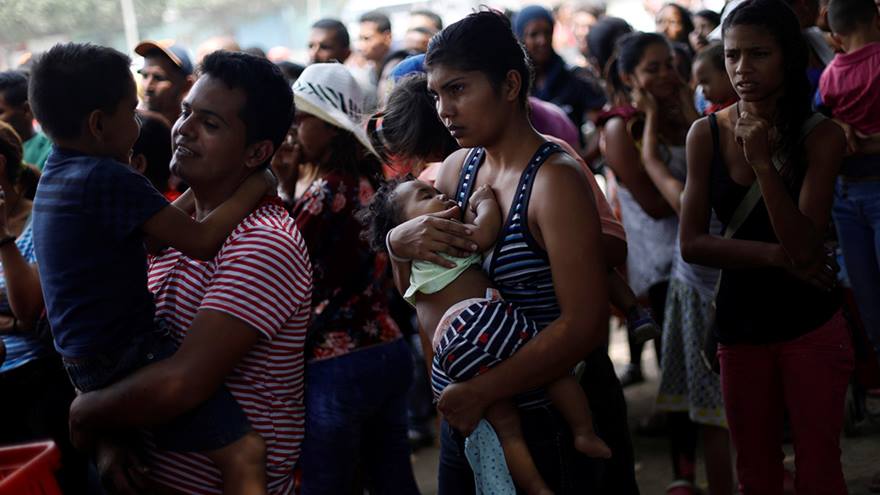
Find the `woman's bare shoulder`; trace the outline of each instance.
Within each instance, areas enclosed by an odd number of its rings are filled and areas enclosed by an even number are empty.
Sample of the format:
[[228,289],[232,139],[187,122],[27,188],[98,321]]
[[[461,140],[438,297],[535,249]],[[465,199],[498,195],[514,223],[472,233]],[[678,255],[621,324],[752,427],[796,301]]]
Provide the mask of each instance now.
[[449,155],[443,162],[437,176],[435,187],[440,191],[448,195],[454,193],[457,187],[459,178],[464,161],[471,149],[465,148],[456,151]]

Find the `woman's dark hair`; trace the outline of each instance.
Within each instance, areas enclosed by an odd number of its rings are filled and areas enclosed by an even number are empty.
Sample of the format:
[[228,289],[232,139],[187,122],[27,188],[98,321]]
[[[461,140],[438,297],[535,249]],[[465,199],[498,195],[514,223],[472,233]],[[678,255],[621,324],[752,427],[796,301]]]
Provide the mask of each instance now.
[[400,184],[415,180],[415,176],[407,175],[403,177],[382,182],[367,205],[356,213],[356,217],[364,226],[361,236],[375,252],[385,252],[387,248],[385,243],[386,237],[389,231],[404,221],[401,207],[395,201],[396,197],[395,190]]
[[794,155],[801,128],[812,112],[811,104],[813,91],[806,74],[808,63],[808,48],[802,34],[797,17],[791,8],[781,0],[746,0],[731,12],[724,21],[721,34],[725,37],[728,30],[737,26],[753,26],[762,28],[776,40],[782,52],[783,62],[783,77],[784,95],[778,100],[776,126],[780,140],[780,152],[793,158],[787,161],[794,167],[785,166],[782,171],[783,177],[790,187],[796,186],[803,178],[805,171],[804,160]]
[[377,185],[382,176],[382,169],[380,160],[368,150],[355,136],[352,132],[337,127],[325,122],[326,126],[336,130],[337,134],[331,140],[328,146],[330,153],[326,161],[318,165],[322,170],[337,171],[356,176],[362,176],[368,178],[373,186]]
[[658,12],[658,16],[663,9],[672,8],[678,12],[682,20],[683,28],[681,39],[671,40],[680,42],[687,43],[689,34],[695,29],[691,12],[682,6],[675,3],[665,3]]
[[6,175],[9,182],[14,185],[17,181],[20,173],[23,167],[23,146],[21,138],[11,126],[3,121],[0,121],[0,154],[6,158]]
[[721,24],[721,15],[714,11],[705,9],[699,11],[694,14],[693,13],[693,17],[700,17],[710,22],[714,28]]
[[510,20],[501,13],[493,10],[481,10],[467,16],[463,19],[450,25],[433,37],[429,44],[425,62],[426,69],[430,72],[432,68],[440,65],[464,71],[478,71],[485,74],[494,88],[498,90],[510,70],[516,70],[520,75],[522,83],[518,97],[521,105],[525,109],[531,83],[532,73],[529,60],[525,50],[512,32]]
[[671,48],[669,42],[663,35],[656,33],[634,32],[619,39],[613,56],[606,68],[606,79],[611,93],[626,93],[630,89],[623,82],[621,75],[634,73],[635,69],[641,61],[648,47],[658,43]]
[[597,69],[604,74],[605,69],[614,52],[616,43],[622,36],[633,32],[632,26],[623,19],[615,17],[605,17],[600,19],[590,30],[587,36],[587,44],[589,52],[589,56],[593,59]]
[[171,126],[165,117],[160,114],[154,112],[139,110],[138,115],[140,126],[139,136],[132,149],[132,156],[143,155],[146,160],[146,167],[144,174],[158,191],[165,192],[168,188],[168,182],[170,175],[169,166],[172,156]]
[[[428,161],[447,156],[459,148],[458,144],[448,131],[438,116],[434,101],[427,89],[427,79],[425,74],[412,74],[401,79],[396,83],[388,96],[384,111],[375,114],[369,121],[368,132],[373,146],[386,162],[395,159],[409,160],[414,159]],[[376,120],[382,119],[381,127],[376,130]]]

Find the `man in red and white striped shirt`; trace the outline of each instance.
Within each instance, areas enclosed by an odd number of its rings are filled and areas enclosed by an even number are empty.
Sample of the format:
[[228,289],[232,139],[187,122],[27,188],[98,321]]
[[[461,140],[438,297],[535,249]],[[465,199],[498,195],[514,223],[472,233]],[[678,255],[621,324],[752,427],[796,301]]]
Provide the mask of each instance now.
[[[150,261],[149,286],[155,297],[157,322],[167,325],[181,346],[173,356],[144,368],[109,387],[81,397],[72,408],[70,421],[105,430],[158,425],[197,406],[224,383],[238,402],[253,428],[265,441],[268,492],[275,495],[293,492],[292,470],[299,455],[304,423],[303,380],[304,364],[303,350],[311,303],[311,268],[306,247],[295,225],[278,199],[267,199],[236,227],[212,262],[196,261],[173,249],[166,249]],[[242,53],[219,52],[204,59],[201,76],[184,101],[182,112],[172,131],[175,148],[171,169],[193,188],[196,217],[203,217],[232,195],[243,178],[266,166],[290,125],[293,113],[292,94],[279,70],[270,63]],[[146,436],[148,481],[182,493],[221,493],[223,487],[217,467],[200,453],[159,451]],[[106,449],[109,483],[122,490],[146,480],[134,480],[135,471],[116,450]]]

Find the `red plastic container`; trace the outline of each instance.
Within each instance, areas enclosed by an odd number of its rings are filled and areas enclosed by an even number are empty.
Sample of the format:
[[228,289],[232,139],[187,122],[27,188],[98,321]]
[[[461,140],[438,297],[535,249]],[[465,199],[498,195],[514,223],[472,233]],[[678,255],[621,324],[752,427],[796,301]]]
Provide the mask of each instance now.
[[62,495],[54,476],[54,472],[60,467],[60,453],[53,441],[19,445],[0,448],[0,495]]

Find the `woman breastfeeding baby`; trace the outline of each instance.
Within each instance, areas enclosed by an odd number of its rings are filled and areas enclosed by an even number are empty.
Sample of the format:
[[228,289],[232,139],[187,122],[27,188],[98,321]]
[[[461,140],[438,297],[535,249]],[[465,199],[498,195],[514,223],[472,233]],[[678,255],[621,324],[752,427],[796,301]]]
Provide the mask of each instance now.
[[[467,380],[489,369],[514,353],[538,333],[538,326],[512,304],[504,300],[481,268],[483,258],[480,253],[491,248],[502,225],[501,210],[490,186],[482,185],[470,198],[461,220],[471,231],[471,237],[480,251],[464,257],[441,256],[455,266],[450,268],[426,261],[413,261],[410,268],[401,269],[401,276],[410,279],[404,298],[415,306],[421,328],[434,329],[433,342],[432,388],[437,399],[449,382]],[[388,183],[377,192],[364,216],[369,223],[368,235],[374,248],[380,250],[386,247],[386,239],[391,229],[402,223],[425,215],[440,214],[457,205],[454,201],[424,182],[408,178]],[[523,438],[516,406],[512,400],[500,400],[486,409],[486,417],[499,437],[510,472],[516,484],[528,493],[552,493],[538,472]],[[592,416],[585,396],[573,375],[565,375],[546,386],[547,395],[571,428],[576,450],[593,457],[610,458],[611,450],[593,431]]]
[[[433,188],[412,180],[387,186],[375,199],[368,213],[374,225],[371,240],[390,251],[398,289],[414,297],[422,328],[436,330],[435,389],[439,394],[438,407],[443,415],[438,493],[475,494],[474,474],[465,458],[463,437],[472,433],[485,416],[497,430],[515,481],[526,492],[585,493],[637,493],[622,392],[604,348],[608,298],[607,275],[596,208],[584,172],[574,159],[532,129],[525,106],[530,74],[524,52],[512,34],[508,20],[498,13],[482,10],[450,26],[433,39],[425,59],[430,93],[434,95],[440,119],[462,148],[445,159]],[[585,363],[580,393],[570,372],[580,360]],[[494,244],[480,274],[481,252]],[[574,388],[563,400],[554,400],[565,387]]]

